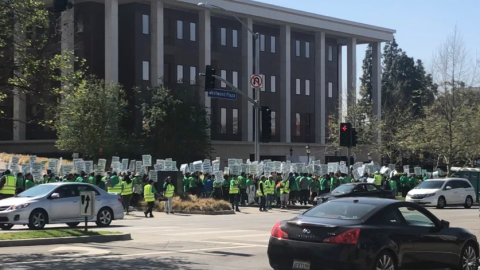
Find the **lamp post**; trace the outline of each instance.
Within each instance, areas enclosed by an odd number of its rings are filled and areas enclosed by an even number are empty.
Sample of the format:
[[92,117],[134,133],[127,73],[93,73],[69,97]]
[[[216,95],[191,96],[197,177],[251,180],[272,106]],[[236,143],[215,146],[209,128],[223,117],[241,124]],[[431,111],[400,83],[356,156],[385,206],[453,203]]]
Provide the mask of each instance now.
[[309,158],[310,154],[310,148],[308,144],[305,148],[306,149],[307,157],[307,166],[309,164],[310,160]]
[[[215,9],[220,10],[227,13],[241,23],[252,35],[255,40],[255,60],[254,64],[253,69],[254,74],[260,74],[260,34],[255,32],[247,26],[248,25],[239,18],[231,11],[223,8],[219,6],[213,5],[206,2],[201,2],[196,5],[209,9]],[[255,160],[260,162],[260,146],[259,142],[260,134],[260,89],[256,89],[256,104],[254,104],[255,110],[255,140],[254,144]]]

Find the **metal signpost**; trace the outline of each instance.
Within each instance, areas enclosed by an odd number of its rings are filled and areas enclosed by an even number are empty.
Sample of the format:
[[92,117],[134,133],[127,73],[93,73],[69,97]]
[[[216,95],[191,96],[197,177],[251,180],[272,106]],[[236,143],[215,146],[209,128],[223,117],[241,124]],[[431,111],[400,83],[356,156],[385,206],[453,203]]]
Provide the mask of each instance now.
[[80,203],[81,201],[79,212],[80,210],[80,215],[85,217],[85,231],[87,231],[88,225],[88,217],[90,217],[94,215],[95,193],[94,191],[81,191],[80,194]]

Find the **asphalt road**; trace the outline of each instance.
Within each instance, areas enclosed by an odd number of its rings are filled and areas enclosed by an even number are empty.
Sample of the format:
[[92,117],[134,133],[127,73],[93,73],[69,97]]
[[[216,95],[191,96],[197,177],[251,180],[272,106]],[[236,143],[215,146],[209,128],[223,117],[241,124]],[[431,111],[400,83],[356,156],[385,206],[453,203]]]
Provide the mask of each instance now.
[[[100,244],[96,243],[88,244],[56,245],[4,248],[0,248],[0,269],[128,269],[216,269],[220,270],[237,269],[253,269],[257,270],[270,269],[266,252],[270,231],[274,223],[280,220],[291,218],[302,210],[281,210],[277,209],[266,213],[259,212],[257,208],[243,208],[241,214],[217,216],[191,215],[155,213],[155,218],[143,218],[138,211],[124,220],[115,221],[111,227],[105,230],[119,231],[131,233],[134,240]],[[466,228],[480,237],[480,232],[478,208],[466,209],[459,208],[438,210],[429,209],[440,218],[451,222],[451,226],[462,227]],[[66,228],[66,226],[48,226],[48,228]],[[14,227],[13,231],[26,229],[21,227]]]

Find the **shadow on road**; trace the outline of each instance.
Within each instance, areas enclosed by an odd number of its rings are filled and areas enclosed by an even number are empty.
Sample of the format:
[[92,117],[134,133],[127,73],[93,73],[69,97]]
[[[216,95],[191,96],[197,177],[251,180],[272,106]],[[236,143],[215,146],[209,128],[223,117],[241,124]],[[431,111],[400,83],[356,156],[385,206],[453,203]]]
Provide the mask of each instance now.
[[41,269],[58,270],[94,269],[96,270],[100,269],[104,270],[111,269],[171,269],[205,269],[206,265],[191,262],[179,257],[170,257],[168,258],[155,256],[138,258],[115,258],[115,254],[104,257],[85,257],[71,258],[39,254],[27,254],[17,255],[0,255],[0,269],[5,270],[9,269],[20,270],[33,269],[37,270]]

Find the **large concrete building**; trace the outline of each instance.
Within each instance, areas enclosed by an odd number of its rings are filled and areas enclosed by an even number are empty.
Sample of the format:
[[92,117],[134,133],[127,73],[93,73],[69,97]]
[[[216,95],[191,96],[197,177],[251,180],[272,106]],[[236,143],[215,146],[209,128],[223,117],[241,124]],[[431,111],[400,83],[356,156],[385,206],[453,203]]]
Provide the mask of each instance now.
[[[75,49],[75,55],[86,59],[89,71],[108,81],[119,82],[128,90],[135,86],[145,87],[163,84],[174,89],[179,86],[192,88],[211,115],[213,147],[215,151],[211,156],[251,158],[254,152],[254,109],[241,95],[236,101],[209,98],[204,91],[199,73],[205,71],[205,65],[210,64],[217,70],[217,74],[226,79],[253,98],[256,94],[250,87],[249,78],[254,68],[254,38],[247,27],[260,34],[260,73],[265,75],[265,88],[261,93],[261,105],[268,106],[273,111],[272,142],[261,146],[261,157],[266,158],[302,160],[306,157],[305,146],[310,145],[311,156],[322,159],[331,154],[325,151],[328,124],[331,115],[341,114],[342,102],[342,88],[347,90],[347,102],[355,102],[357,74],[356,49],[358,44],[373,44],[373,74],[374,112],[380,117],[381,42],[392,41],[394,30],[246,0],[212,0],[208,3],[222,8],[209,9],[197,5],[199,0],[76,0],[74,8],[61,14],[62,36],[61,49]],[[0,151],[50,153],[57,151],[54,146],[55,134],[38,126],[15,122],[0,139]],[[34,108],[23,100],[15,99],[11,107],[16,119],[25,119]],[[141,120],[132,103],[133,125],[138,125]],[[346,86],[342,84],[342,72],[346,69]],[[224,84],[218,82],[217,88],[227,88]],[[342,59],[346,57],[347,66],[342,66]],[[344,46],[347,54],[342,53]]]

